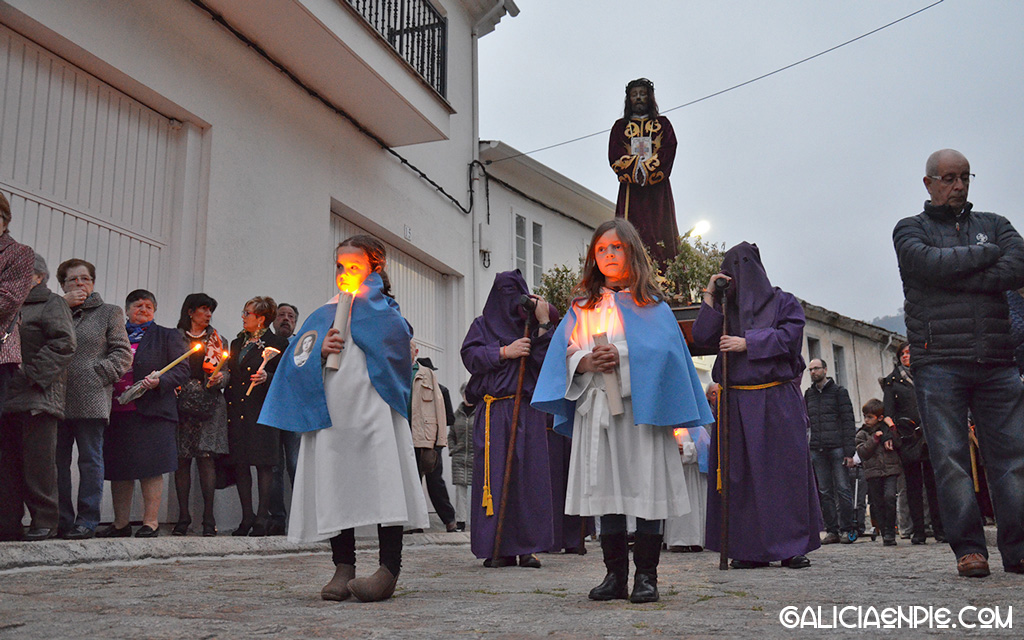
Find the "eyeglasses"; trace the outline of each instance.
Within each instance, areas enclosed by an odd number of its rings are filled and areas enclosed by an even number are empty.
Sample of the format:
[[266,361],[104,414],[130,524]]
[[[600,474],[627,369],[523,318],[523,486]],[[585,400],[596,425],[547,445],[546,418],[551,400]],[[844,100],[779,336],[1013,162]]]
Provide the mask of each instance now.
[[966,173],[958,175],[953,173],[940,176],[926,176],[932,179],[940,181],[945,185],[953,185],[956,181],[958,177],[965,186],[969,185],[971,181],[975,179],[975,174],[971,173]]
[[248,310],[249,309],[244,309],[241,313],[241,317],[244,318],[254,315],[257,315],[253,312]]
[[89,276],[77,276],[73,277],[69,277],[65,279],[65,283],[88,283],[93,282],[93,278]]

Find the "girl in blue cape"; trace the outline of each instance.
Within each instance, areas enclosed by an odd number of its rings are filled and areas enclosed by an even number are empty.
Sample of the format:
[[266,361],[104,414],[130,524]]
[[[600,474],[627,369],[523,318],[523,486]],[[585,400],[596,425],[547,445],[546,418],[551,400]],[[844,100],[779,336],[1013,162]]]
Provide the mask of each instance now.
[[[576,291],[582,294],[553,335],[533,398],[533,406],[555,415],[555,431],[573,436],[565,511],[569,515],[600,516],[601,543],[607,574],[602,583],[590,591],[589,597],[595,601],[627,598],[628,553],[625,516],[637,517],[637,529],[634,548],[635,577],[630,602],[657,602],[657,568],[661,551],[663,519],[690,512],[690,493],[685,480],[673,429],[700,426],[714,421],[678,324],[653,279],[651,266],[635,227],[618,217],[599,226],[593,236]],[[616,374],[624,412],[612,416],[605,385],[608,373]],[[595,344],[595,334],[606,333],[608,344]]]
[[[362,601],[377,601],[392,597],[401,565],[403,527],[422,528],[429,526],[427,511],[416,464],[408,419],[412,365],[409,347],[411,332],[390,292],[384,268],[386,261],[384,244],[372,236],[358,235],[345,240],[337,248],[337,277],[340,285],[359,285],[351,310],[351,340],[332,327],[338,300],[331,301],[309,317],[283,355],[259,421],[284,430],[303,432],[295,478],[288,531],[290,541],[330,540],[336,573],[320,594],[324,600],[345,600],[351,595]],[[377,525],[381,566],[369,577],[355,578],[355,526]],[[342,353],[338,371],[322,367],[328,354]]]

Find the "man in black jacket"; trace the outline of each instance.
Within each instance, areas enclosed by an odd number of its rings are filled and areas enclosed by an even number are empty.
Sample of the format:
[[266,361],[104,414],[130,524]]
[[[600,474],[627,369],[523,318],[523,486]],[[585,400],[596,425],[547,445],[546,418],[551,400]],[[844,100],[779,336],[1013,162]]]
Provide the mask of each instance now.
[[817,480],[820,502],[827,533],[821,544],[850,543],[855,537],[854,506],[847,468],[851,465],[855,447],[856,426],[851,401],[847,390],[827,377],[827,367],[822,359],[812,359],[808,368],[813,384],[804,392],[810,431],[809,443],[811,458]]
[[905,309],[915,390],[937,484],[942,521],[961,576],[982,577],[989,575],[985,535],[973,488],[967,424],[968,408],[972,411],[999,524],[998,543],[1005,571],[1024,574],[1024,387],[1014,365],[1006,291],[1024,286],[1024,242],[1006,218],[992,213],[974,212],[967,196],[972,176],[967,159],[957,151],[946,149],[933,153],[927,161],[924,183],[931,197],[921,214],[901,220],[892,232],[905,294]]

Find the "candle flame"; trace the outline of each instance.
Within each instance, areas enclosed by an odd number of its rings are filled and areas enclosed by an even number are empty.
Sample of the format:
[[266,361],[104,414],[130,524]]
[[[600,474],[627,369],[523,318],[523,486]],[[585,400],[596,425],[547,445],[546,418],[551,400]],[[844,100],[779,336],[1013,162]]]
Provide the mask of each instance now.
[[677,428],[672,431],[678,444],[683,444],[683,428]]
[[225,359],[229,358],[230,354],[228,350],[224,350],[222,353],[222,358]]
[[266,347],[263,352],[263,356],[264,360],[269,360],[275,357],[281,353],[281,351],[273,347]]
[[195,343],[192,348],[192,352],[197,352],[204,348],[203,347],[202,343]]

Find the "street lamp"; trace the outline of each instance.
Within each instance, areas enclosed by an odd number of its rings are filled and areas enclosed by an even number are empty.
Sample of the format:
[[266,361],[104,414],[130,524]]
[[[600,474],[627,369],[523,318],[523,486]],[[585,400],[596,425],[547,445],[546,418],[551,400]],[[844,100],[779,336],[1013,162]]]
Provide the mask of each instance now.
[[707,220],[700,220],[682,236],[683,239],[696,236],[698,238],[709,231],[711,226]]

